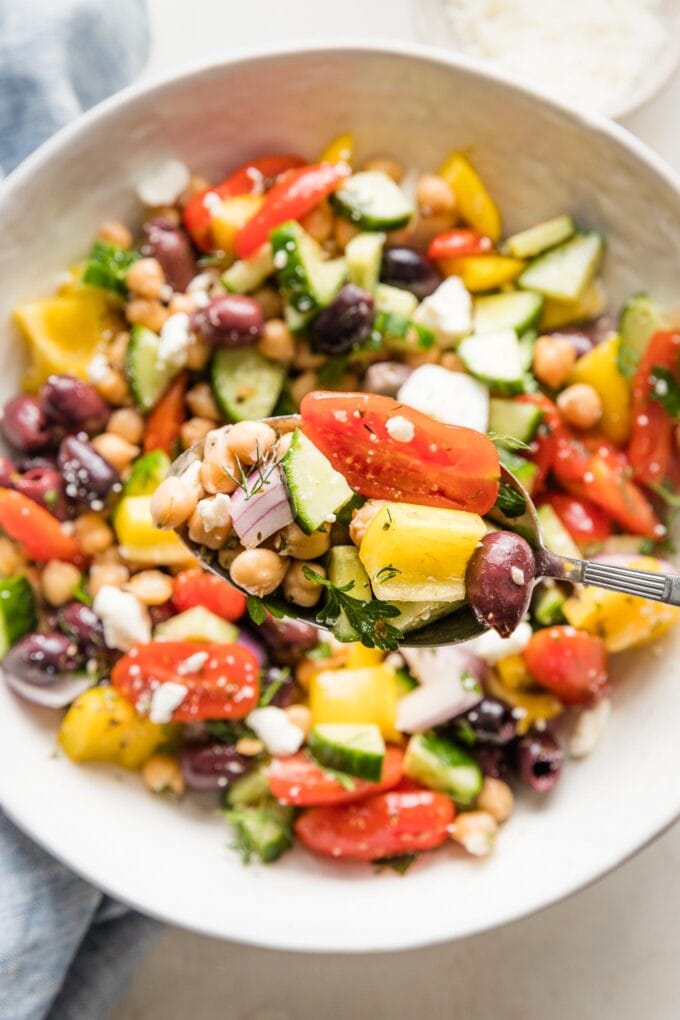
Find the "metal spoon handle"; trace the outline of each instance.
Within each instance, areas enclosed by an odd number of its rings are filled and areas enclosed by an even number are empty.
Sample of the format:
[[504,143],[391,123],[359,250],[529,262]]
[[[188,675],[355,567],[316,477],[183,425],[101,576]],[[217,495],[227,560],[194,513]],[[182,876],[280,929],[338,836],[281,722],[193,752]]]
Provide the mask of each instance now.
[[654,601],[680,606],[680,577],[672,575],[644,571],[616,565],[610,563],[579,560],[548,553],[540,556],[540,565],[543,575],[595,586]]

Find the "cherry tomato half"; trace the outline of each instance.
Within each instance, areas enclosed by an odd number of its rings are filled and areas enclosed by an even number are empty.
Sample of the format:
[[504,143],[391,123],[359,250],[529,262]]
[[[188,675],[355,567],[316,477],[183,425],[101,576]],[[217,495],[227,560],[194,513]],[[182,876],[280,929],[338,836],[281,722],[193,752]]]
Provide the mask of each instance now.
[[438,235],[433,238],[428,247],[427,254],[430,259],[435,260],[470,255],[480,255],[490,253],[494,247],[491,238],[471,228],[457,228]]
[[47,510],[22,493],[3,487],[0,491],[0,527],[10,538],[19,543],[25,556],[39,562],[46,562],[54,559],[71,562],[76,562],[82,558],[79,546],[75,538],[64,530],[62,523]]
[[551,492],[544,497],[543,502],[550,504],[562,523],[576,542],[581,545],[586,545],[603,541],[611,535],[611,521],[605,512],[599,507],[587,500],[561,493]]
[[172,602],[179,613],[199,605],[231,622],[237,621],[244,614],[246,607],[246,597],[225,580],[211,573],[198,569],[180,571],[174,578]]
[[554,626],[534,633],[524,651],[524,658],[527,669],[536,682],[551,692],[566,704],[578,704],[590,702],[605,689],[608,681],[607,653],[604,643],[600,638],[567,626]]
[[661,384],[654,379],[653,370],[660,369],[669,372],[676,383],[680,384],[680,332],[659,331],[650,340],[633,379],[632,394],[632,432],[628,455],[637,479],[646,484],[654,483],[660,484],[669,479],[677,483],[677,459],[674,446],[674,432],[676,423],[661,402],[656,398],[655,387]]
[[331,772],[326,770],[303,752],[284,758],[274,758],[268,770],[269,787],[273,795],[284,804],[299,806],[313,806],[348,803],[396,786],[402,778],[403,752],[397,748],[391,747],[386,749],[381,780],[377,783],[356,778],[351,780],[354,788],[350,789]]

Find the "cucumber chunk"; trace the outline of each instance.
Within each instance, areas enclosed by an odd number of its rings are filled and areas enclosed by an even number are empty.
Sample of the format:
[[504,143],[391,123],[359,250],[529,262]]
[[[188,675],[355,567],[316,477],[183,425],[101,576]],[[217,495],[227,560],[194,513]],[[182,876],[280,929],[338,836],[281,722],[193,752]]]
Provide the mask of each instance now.
[[211,368],[211,382],[216,401],[223,415],[230,421],[255,420],[270,416],[282,391],[286,376],[286,367],[269,360],[252,347],[229,350],[221,348],[213,357]]
[[[331,547],[328,560],[328,575],[331,582],[338,587],[343,587],[353,582],[353,586],[348,593],[353,597],[365,602],[370,601],[373,597],[368,575],[360,560],[358,549],[352,545],[339,545]],[[360,636],[350,624],[343,611],[339,617],[333,629],[334,636],[341,642],[355,642],[360,640]]]
[[534,405],[518,403],[514,401],[500,398],[492,398],[490,402],[489,419],[489,432],[494,433],[501,445],[505,436],[523,443],[531,443],[543,418],[543,411]]
[[23,636],[35,630],[37,626],[37,612],[33,590],[27,578],[22,574],[17,574],[0,579],[0,658],[4,657],[11,646]]
[[234,808],[226,813],[227,820],[234,826],[237,836],[237,845],[247,863],[254,853],[265,863],[269,863],[277,859],[286,851],[292,847],[294,840],[292,826],[294,815],[293,809],[279,804],[272,800],[260,806],[248,805]]
[[467,337],[460,343],[457,352],[470,374],[488,385],[491,389],[502,393],[513,394],[523,392],[525,385],[524,377],[525,371],[521,348],[515,330],[506,329],[475,336]]
[[536,587],[532,599],[531,612],[536,622],[542,626],[551,626],[563,623],[565,619],[562,608],[568,597],[567,590],[550,579],[543,579]]
[[274,265],[277,271],[277,280],[288,306],[305,317],[330,303],[346,279],[347,267],[344,259],[324,260],[322,250],[316,241],[295,221],[289,221],[274,229],[271,234]]
[[539,256],[529,264],[517,280],[522,288],[537,291],[547,297],[563,301],[575,302],[579,300],[599,268],[604,248],[602,236],[594,232],[577,234],[562,244]]
[[418,300],[412,292],[383,283],[378,283],[375,290],[375,306],[378,311],[389,313],[396,313],[408,319],[412,316],[418,306]]
[[572,217],[568,215],[562,215],[543,222],[509,237],[504,246],[508,253],[517,258],[532,258],[550,249],[572,237],[576,228]]
[[270,788],[265,766],[259,766],[246,773],[228,786],[225,796],[226,805],[234,808],[257,804],[270,798]]
[[448,740],[430,733],[424,733],[411,736],[406,751],[404,761],[404,775],[432,789],[446,793],[460,805],[465,806],[472,804],[479,793],[483,782],[483,776],[476,762],[467,752]]
[[627,300],[620,314],[618,326],[621,341],[618,352],[618,367],[623,374],[629,377],[633,375],[650,339],[654,333],[668,327],[668,321],[664,312],[660,305],[646,293],[637,293]]
[[397,312],[389,312],[378,310],[375,315],[374,321],[373,334],[380,343],[389,351],[409,353],[432,349],[436,343],[435,333],[428,327],[416,322]]
[[159,624],[154,631],[154,639],[161,641],[203,641],[213,643],[234,643],[238,636],[238,629],[232,624],[201,606],[196,606],[181,613]]
[[270,275],[274,274],[274,266],[272,246],[268,241],[252,255],[248,259],[235,261],[222,275],[221,281],[225,289],[230,293],[247,294],[258,289]]
[[281,463],[284,478],[295,519],[305,533],[310,534],[327,522],[331,523],[337,511],[353,497],[354,493],[342,475],[334,469],[328,460],[300,430],[296,430],[289,448]]
[[552,507],[547,503],[536,509],[544,544],[549,550],[559,555],[578,559],[581,555],[580,551],[569,533],[562,523]]
[[163,450],[155,450],[141,456],[134,462],[130,474],[124,484],[123,491],[123,496],[145,496],[152,495],[160,483],[166,476],[171,463],[170,459]]
[[589,321],[600,315],[605,311],[607,303],[607,297],[605,289],[600,279],[595,279],[590,283],[581,297],[576,301],[561,301],[553,299],[546,299],[539,324],[540,332],[549,332],[564,326]]
[[505,293],[493,294],[475,298],[473,306],[473,328],[476,335],[508,328],[512,328],[519,334],[534,326],[539,319],[543,305],[543,296],[528,291],[510,291]]
[[414,213],[414,208],[397,184],[386,174],[380,171],[363,171],[350,176],[330,197],[331,203],[337,212],[363,230],[392,230],[406,225]]
[[345,247],[345,256],[349,281],[359,287],[371,293],[375,291],[379,278],[385,234],[380,232],[362,232],[353,237]]
[[136,325],[132,327],[126,354],[126,372],[134,401],[142,411],[147,412],[154,406],[178,371],[176,366],[160,361],[158,355],[161,337],[146,327]]
[[320,724],[311,729],[307,742],[311,753],[321,765],[347,774],[375,782],[380,781],[385,751],[385,744],[379,727],[374,724],[359,725],[349,724]]
[[535,483],[537,472],[537,466],[525,458],[503,447],[500,443],[496,443],[499,455],[500,462],[507,468],[524,487],[530,494]]

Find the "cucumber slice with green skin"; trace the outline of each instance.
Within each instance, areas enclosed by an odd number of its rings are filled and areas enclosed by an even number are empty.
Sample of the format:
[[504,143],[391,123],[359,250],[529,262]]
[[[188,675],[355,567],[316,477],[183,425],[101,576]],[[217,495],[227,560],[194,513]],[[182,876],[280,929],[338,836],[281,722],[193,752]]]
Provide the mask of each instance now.
[[310,534],[326,523],[333,523],[338,510],[351,500],[355,494],[342,475],[333,468],[330,462],[300,430],[296,430],[288,450],[281,462],[281,466],[293,513],[298,524],[306,534]]
[[436,337],[433,331],[427,327],[414,322],[400,313],[392,312],[377,311],[375,315],[373,334],[387,350],[402,353],[415,352],[432,349],[436,343]]
[[354,511],[364,505],[367,498],[355,492],[351,500],[338,510],[336,517],[337,523],[348,526],[351,522]]
[[533,363],[534,346],[537,338],[537,334],[535,330],[531,329],[519,335],[520,356],[522,365],[526,374],[531,371]]
[[264,357],[253,346],[231,350],[221,349],[214,355],[211,366],[211,383],[217,403],[223,415],[230,421],[255,420],[270,416],[280,396],[286,377],[286,367]]
[[536,479],[537,471],[537,466],[525,458],[511,451],[504,448],[501,444],[497,443],[497,447],[500,461],[506,468],[512,472],[515,477],[524,487],[531,494]]
[[580,559],[581,555],[580,550],[562,523],[552,507],[547,503],[536,509],[544,544],[550,551],[563,556]]
[[582,296],[598,269],[603,255],[604,245],[602,237],[595,232],[577,234],[570,239],[533,260],[518,278],[518,283],[521,288],[537,291],[547,297],[563,301],[576,302]]
[[529,444],[533,439],[543,418],[543,411],[534,405],[518,403],[514,401],[500,398],[492,398],[490,402],[489,421],[489,431],[494,434],[498,442],[503,444],[503,438],[507,436],[520,442]]
[[534,326],[540,317],[544,299],[541,295],[527,291],[510,291],[505,293],[486,295],[475,299],[473,306],[473,329],[475,334],[494,332],[500,329],[513,328],[519,335]]
[[[338,587],[343,587],[353,582],[353,586],[349,592],[351,596],[365,602],[370,601],[373,597],[368,575],[361,562],[358,549],[352,545],[339,545],[331,547],[328,558],[328,575],[331,582]],[[344,613],[341,613],[333,629],[334,636],[341,642],[355,642],[360,640],[360,636],[348,621]]]
[[463,601],[451,602],[418,602],[398,601],[393,603],[400,611],[399,616],[390,619],[390,623],[404,634],[417,630],[446,616],[460,608],[464,603]]
[[238,260],[222,274],[221,281],[225,289],[230,293],[247,294],[258,289],[275,270],[271,243],[266,243],[249,258],[244,260]]
[[169,457],[162,450],[155,450],[141,456],[134,463],[129,476],[124,484],[123,491],[123,496],[135,496],[152,495],[160,483],[166,477],[171,462]]
[[625,375],[629,377],[633,375],[650,339],[654,333],[668,327],[668,321],[664,311],[658,303],[646,293],[637,293],[627,300],[620,314],[618,328],[621,341],[618,350],[618,369]]
[[23,636],[34,631],[37,627],[37,612],[33,590],[27,578],[22,574],[17,574],[0,579],[0,659],[4,656],[12,645]]
[[508,253],[517,258],[532,258],[550,249],[572,237],[576,229],[572,216],[566,215],[561,215],[517,233],[508,238],[504,246]]
[[279,286],[289,306],[305,316],[329,304],[340,289],[347,276],[347,266],[344,259],[324,260],[322,250],[316,241],[295,221],[289,221],[274,229],[270,236],[273,253],[273,261]]
[[376,310],[381,312],[394,313],[410,319],[418,306],[418,300],[414,294],[406,290],[382,283],[378,283],[375,292],[374,298]]
[[234,808],[260,804],[271,797],[269,783],[265,766],[261,765],[243,775],[228,786],[225,796],[225,805]]
[[158,354],[161,339],[157,334],[143,326],[136,325],[132,327],[126,353],[126,374],[128,378],[132,395],[136,404],[142,411],[147,412],[157,403],[171,381],[178,373],[177,367],[159,361]]
[[385,234],[381,232],[362,232],[353,237],[345,247],[345,256],[347,267],[347,275],[350,282],[371,294],[375,291],[379,278]]
[[550,580],[544,580],[537,585],[532,599],[531,612],[536,622],[543,627],[552,626],[563,623],[565,619],[562,608],[568,597],[567,590]]
[[372,724],[361,725],[343,724],[321,724],[312,728],[307,739],[307,744],[313,756],[322,766],[374,782],[380,781],[385,753],[385,744],[379,726]]
[[525,371],[521,348],[515,330],[506,329],[500,331],[465,338],[458,346],[457,352],[470,374],[486,384],[493,390],[501,393],[514,394],[523,392],[525,388]]
[[465,806],[472,804],[479,793],[483,782],[483,777],[478,765],[470,755],[455,744],[443,738],[430,733],[423,733],[412,736],[409,741],[404,758],[404,775],[432,789],[446,793],[460,805]]
[[350,176],[330,197],[331,203],[338,213],[363,230],[392,230],[406,225],[414,213],[414,208],[397,184],[386,174],[380,171],[363,171]]
[[235,827],[239,848],[246,862],[254,854],[265,863],[273,862],[294,845],[292,825],[294,817],[294,809],[279,804],[273,800],[259,806],[247,805],[231,809],[226,814],[227,820]]
[[234,643],[238,636],[238,629],[232,624],[201,606],[196,606],[181,613],[159,624],[154,631],[154,639],[161,641],[203,641],[213,643]]

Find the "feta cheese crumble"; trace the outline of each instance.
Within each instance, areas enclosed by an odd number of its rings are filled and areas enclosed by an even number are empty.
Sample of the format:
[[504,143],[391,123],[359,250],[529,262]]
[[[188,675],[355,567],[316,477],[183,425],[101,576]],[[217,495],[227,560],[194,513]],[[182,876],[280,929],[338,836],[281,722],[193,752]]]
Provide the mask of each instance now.
[[523,571],[519,568],[515,566],[512,566],[510,571],[512,580],[515,585],[521,586],[525,584],[525,576]]
[[105,643],[109,648],[126,651],[136,643],[148,643],[151,639],[151,624],[147,609],[133,593],[123,591],[111,585],[104,585],[96,594],[93,604],[93,610],[102,621]]
[[527,646],[532,635],[532,629],[529,623],[525,621],[519,624],[513,633],[507,638],[502,638],[495,630],[490,630],[463,644],[463,648],[470,651],[484,659],[487,663],[491,665],[508,656],[521,653]]
[[103,353],[99,353],[94,355],[87,368],[87,372],[88,378],[91,382],[95,383],[103,381],[107,376],[110,370],[109,362]]
[[432,329],[441,343],[450,345],[472,332],[473,314],[472,297],[458,276],[451,276],[444,280],[433,293],[424,299],[413,314],[413,321]]
[[138,180],[137,185],[137,195],[144,204],[152,207],[168,205],[174,205],[188,185],[190,177],[189,171],[185,164],[175,159],[167,159],[148,168]]
[[182,704],[188,692],[188,688],[184,685],[170,681],[161,684],[152,692],[148,716],[151,722],[162,724],[169,723],[175,710]]
[[490,398],[487,387],[467,374],[449,370],[439,365],[427,364],[417,367],[399,389],[397,400],[446,424],[465,426],[485,433],[488,428]]
[[302,729],[291,722],[283,710],[275,706],[267,706],[252,711],[246,718],[246,724],[252,729],[262,742],[268,752],[273,755],[284,756],[291,755],[298,751],[305,739],[305,735]]
[[204,528],[208,531],[226,527],[231,522],[231,501],[229,495],[222,493],[218,493],[210,498],[200,500],[197,506],[199,517]]
[[568,743],[568,750],[571,757],[576,758],[583,758],[591,754],[603,736],[609,722],[612,707],[610,699],[604,698],[595,705],[582,711],[577,721]]
[[177,673],[183,676],[195,674],[199,672],[209,657],[209,653],[204,651],[199,651],[189,656],[184,660],[180,662],[177,668]]
[[179,369],[186,365],[191,338],[190,328],[190,318],[187,313],[182,312],[170,315],[163,325],[160,332],[160,340],[157,353],[157,367],[162,371],[167,365]]
[[413,423],[401,415],[396,415],[387,419],[385,427],[388,433],[394,440],[401,442],[410,442],[414,438],[415,430]]

